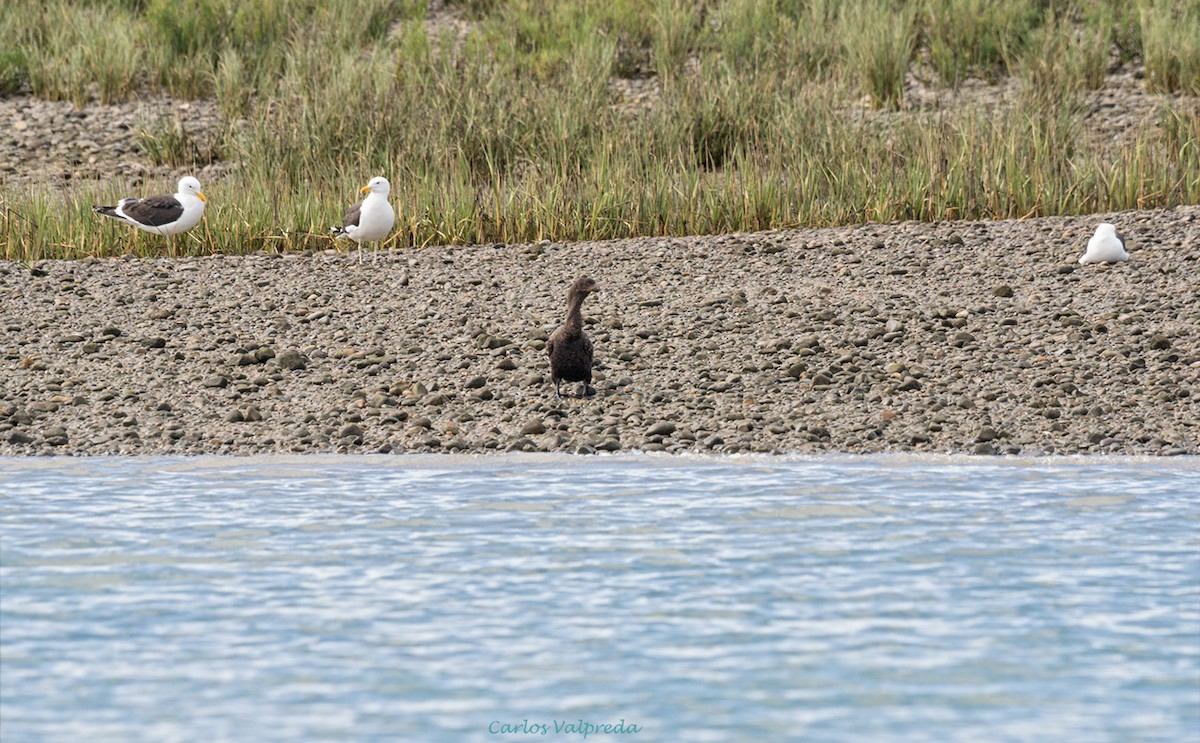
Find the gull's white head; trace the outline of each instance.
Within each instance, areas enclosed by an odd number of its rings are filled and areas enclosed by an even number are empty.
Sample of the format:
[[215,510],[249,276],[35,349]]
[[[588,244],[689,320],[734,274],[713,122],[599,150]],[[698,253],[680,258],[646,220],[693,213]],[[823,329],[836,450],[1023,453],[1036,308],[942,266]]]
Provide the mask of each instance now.
[[1114,225],[1109,223],[1102,223],[1097,226],[1096,231],[1096,236],[1115,235],[1116,233],[1116,229]]
[[201,190],[201,186],[199,182],[195,177],[189,176],[185,176],[179,180],[177,185],[178,193],[195,196],[202,201],[207,201]]
[[381,176],[372,178],[360,191],[363,194],[372,193],[386,195],[390,193],[390,185],[387,179]]

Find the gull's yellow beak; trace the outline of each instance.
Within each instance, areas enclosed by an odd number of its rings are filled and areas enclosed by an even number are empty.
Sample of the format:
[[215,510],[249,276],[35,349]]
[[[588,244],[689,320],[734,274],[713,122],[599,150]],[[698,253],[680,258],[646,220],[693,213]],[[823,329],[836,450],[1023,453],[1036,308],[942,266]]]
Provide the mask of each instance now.
[[198,192],[196,195],[201,201],[206,203],[207,199],[206,198],[203,194]]
[[370,191],[370,187],[368,186],[363,186],[360,190],[360,194],[365,195],[369,193]]

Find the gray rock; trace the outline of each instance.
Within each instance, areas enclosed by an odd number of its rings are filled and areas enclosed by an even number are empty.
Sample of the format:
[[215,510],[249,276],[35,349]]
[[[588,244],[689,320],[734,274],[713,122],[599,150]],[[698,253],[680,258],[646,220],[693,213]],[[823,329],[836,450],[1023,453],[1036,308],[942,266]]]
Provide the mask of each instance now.
[[521,429],[521,436],[536,435],[545,433],[547,429],[543,422],[539,420],[534,420],[525,424]]
[[645,436],[664,436],[669,435],[675,432],[677,427],[675,423],[668,421],[658,421],[651,426],[646,432]]
[[976,436],[976,442],[981,443],[990,442],[996,440],[999,436],[998,432],[993,427],[985,425],[981,427]]
[[513,442],[508,446],[506,447],[505,451],[509,452],[526,451],[530,451],[534,450],[535,446],[528,438],[523,437]]
[[294,349],[287,349],[275,356],[275,362],[282,368],[288,370],[296,370],[305,369],[308,363],[308,359],[298,351]]

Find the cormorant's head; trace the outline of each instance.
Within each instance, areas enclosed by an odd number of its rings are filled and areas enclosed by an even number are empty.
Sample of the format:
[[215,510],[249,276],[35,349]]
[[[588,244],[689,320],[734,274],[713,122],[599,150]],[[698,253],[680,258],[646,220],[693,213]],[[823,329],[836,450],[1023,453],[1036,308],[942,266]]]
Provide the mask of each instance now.
[[589,277],[585,276],[581,276],[571,285],[568,296],[579,295],[585,296],[595,291],[599,291],[599,287],[595,281]]

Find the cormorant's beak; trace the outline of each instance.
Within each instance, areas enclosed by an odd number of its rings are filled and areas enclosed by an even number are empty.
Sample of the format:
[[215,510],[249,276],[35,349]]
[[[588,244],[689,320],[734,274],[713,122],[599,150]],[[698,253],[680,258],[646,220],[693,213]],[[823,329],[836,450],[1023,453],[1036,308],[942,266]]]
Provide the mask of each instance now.
[[197,192],[197,196],[201,201],[206,203],[207,200],[203,193]]
[[371,190],[369,186],[363,186],[360,190],[360,194],[364,195],[368,194]]

